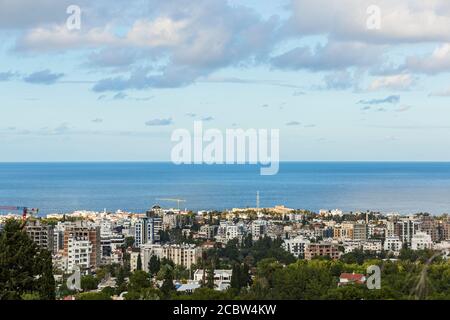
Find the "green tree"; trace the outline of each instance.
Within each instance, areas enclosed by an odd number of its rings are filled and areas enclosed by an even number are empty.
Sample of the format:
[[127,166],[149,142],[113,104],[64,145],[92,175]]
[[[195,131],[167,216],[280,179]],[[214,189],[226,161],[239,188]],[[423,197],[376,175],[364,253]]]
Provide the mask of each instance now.
[[171,295],[175,290],[175,287],[173,283],[173,274],[171,269],[168,269],[168,272],[165,272],[163,283],[160,289],[165,299],[169,299]]
[[137,270],[142,270],[142,262],[140,253],[138,254],[137,263]]
[[144,271],[140,270],[137,270],[131,274],[129,281],[129,291],[131,291],[140,292],[142,289],[151,287],[151,282],[148,274]]
[[97,289],[99,282],[97,278],[91,275],[86,275],[81,277],[81,287],[83,291],[89,291]]
[[152,276],[158,273],[160,269],[161,265],[160,259],[157,256],[153,255],[152,255],[149,261],[149,263],[148,267],[150,275],[152,275]]
[[0,234],[0,299],[19,300],[24,298],[28,294],[33,296],[37,293],[40,299],[55,299],[55,284],[53,278],[51,255],[47,250],[38,248],[23,230],[20,222],[11,219],[6,222]]
[[56,298],[55,285],[55,280],[53,275],[53,271],[52,258],[51,253],[47,250],[41,250],[37,258],[37,272],[41,275],[37,280],[37,290],[41,299],[46,300],[53,300]]
[[84,292],[86,293],[81,293],[76,296],[76,299],[79,300],[111,300],[111,297],[107,294],[103,292]]
[[214,269],[212,265],[211,264],[207,270],[207,272],[206,287],[207,287],[211,289],[214,289]]

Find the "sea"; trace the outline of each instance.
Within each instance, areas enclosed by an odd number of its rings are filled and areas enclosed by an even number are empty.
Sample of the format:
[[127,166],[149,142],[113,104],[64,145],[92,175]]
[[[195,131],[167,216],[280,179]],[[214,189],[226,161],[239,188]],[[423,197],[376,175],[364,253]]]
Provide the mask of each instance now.
[[346,211],[363,211],[370,210],[389,213],[409,214],[423,212],[438,214],[450,212],[450,163],[436,162],[281,162],[278,174],[271,176],[260,176],[260,167],[256,165],[178,165],[168,162],[116,162],[94,163],[84,162],[80,163],[0,163],[0,206],[22,206],[40,209],[40,215],[51,213],[68,213],[78,210],[143,212],[155,204],[165,207],[177,208],[178,202],[158,199],[184,199],[179,204],[182,209],[196,210],[222,210],[236,208],[255,207],[258,191],[261,207],[280,205],[292,208],[316,211],[323,209],[340,209]]

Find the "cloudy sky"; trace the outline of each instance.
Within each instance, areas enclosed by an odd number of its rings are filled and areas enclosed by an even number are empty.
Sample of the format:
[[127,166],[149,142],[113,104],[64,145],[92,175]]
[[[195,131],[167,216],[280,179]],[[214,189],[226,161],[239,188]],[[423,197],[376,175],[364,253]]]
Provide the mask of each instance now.
[[[151,161],[170,160],[170,134],[177,128],[192,129],[194,120],[203,120],[206,128],[280,128],[281,160],[427,160],[450,161],[450,2],[446,0],[228,0],[116,0],[0,0],[0,161],[66,161],[127,160]],[[81,29],[67,28],[68,6],[75,4],[81,8]],[[374,13],[371,4],[380,8],[379,28],[373,28]]]

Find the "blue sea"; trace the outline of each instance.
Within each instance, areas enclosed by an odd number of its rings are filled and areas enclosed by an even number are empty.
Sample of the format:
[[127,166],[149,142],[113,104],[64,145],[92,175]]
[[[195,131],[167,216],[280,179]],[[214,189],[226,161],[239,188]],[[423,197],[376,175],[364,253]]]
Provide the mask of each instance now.
[[187,200],[181,206],[192,210],[211,209],[229,209],[235,207],[254,207],[256,203],[256,192],[260,191],[260,204],[264,207],[279,205],[312,210],[340,208],[347,211],[370,210],[405,213],[428,212],[434,214],[450,212],[450,163],[422,162],[282,162],[277,176],[261,176],[258,165],[176,165],[169,163],[0,163],[0,205],[38,207],[41,214],[69,212],[82,209],[114,211],[120,209],[135,212],[143,212],[157,202],[164,207],[176,207],[176,203],[155,200],[159,198],[179,198]]

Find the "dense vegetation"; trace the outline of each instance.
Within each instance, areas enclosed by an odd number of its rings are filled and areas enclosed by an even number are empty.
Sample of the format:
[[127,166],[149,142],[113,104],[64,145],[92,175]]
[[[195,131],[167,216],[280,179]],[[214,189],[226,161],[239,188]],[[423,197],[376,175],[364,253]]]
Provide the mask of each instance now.
[[34,243],[22,229],[21,223],[14,220],[8,220],[0,233],[0,300],[36,300],[40,299],[45,300],[50,300],[55,299],[55,283],[53,275],[51,253],[47,250],[38,248]]
[[[130,277],[130,281],[126,289],[128,293],[125,299],[178,299],[182,300],[263,299],[275,300],[280,299],[334,299],[338,300],[383,299],[450,299],[450,263],[440,258],[431,250],[414,251],[404,248],[396,260],[391,259],[384,253],[379,254],[357,251],[344,255],[341,260],[335,261],[326,258],[314,259],[310,261],[296,259],[282,249],[280,241],[264,238],[251,244],[250,239],[240,245],[235,241],[230,241],[225,247],[208,250],[203,258],[203,262],[197,267],[205,267],[205,280],[200,288],[189,294],[176,292],[171,279],[181,279],[178,269],[183,268],[175,266],[168,260],[159,261],[156,257],[148,263],[152,274],[148,274],[141,270],[135,271]],[[365,274],[369,265],[378,265],[381,270],[381,289],[370,290],[364,285],[355,284],[338,287],[339,277],[344,272]],[[233,272],[230,289],[221,292],[214,290],[209,276],[212,272],[213,268],[231,268]],[[155,284],[154,279],[164,282],[159,290]],[[157,277],[152,279],[152,275]]]
[[[189,294],[177,292],[173,282],[174,278],[184,283],[190,278],[191,272],[167,259],[151,258],[148,266],[149,272],[144,272],[141,258],[137,271],[130,272],[129,257],[124,246],[124,265],[113,264],[99,268],[94,275],[83,276],[81,280],[82,292],[74,292],[68,289],[64,282],[55,290],[50,251],[38,249],[22,229],[19,222],[8,221],[0,233],[0,299],[55,299],[55,291],[58,298],[74,294],[79,300],[107,300],[122,294],[125,299],[181,299],[215,300],[224,299],[366,299],[450,299],[450,262],[442,259],[436,252],[429,250],[413,251],[409,249],[402,249],[396,260],[384,253],[377,254],[358,250],[344,255],[337,262],[324,257],[309,261],[296,259],[280,247],[283,241],[264,238],[254,242],[249,236],[240,243],[234,239],[221,248],[217,247],[205,251],[200,263],[191,269],[203,268],[205,272],[200,288]],[[378,265],[381,270],[381,289],[370,290],[364,285],[355,284],[338,286],[339,277],[343,272],[365,274],[369,265]],[[213,269],[233,269],[230,289],[224,291],[214,291]],[[108,276],[116,279],[116,286],[97,290],[99,283]]]

